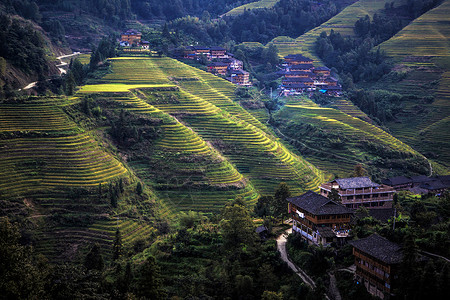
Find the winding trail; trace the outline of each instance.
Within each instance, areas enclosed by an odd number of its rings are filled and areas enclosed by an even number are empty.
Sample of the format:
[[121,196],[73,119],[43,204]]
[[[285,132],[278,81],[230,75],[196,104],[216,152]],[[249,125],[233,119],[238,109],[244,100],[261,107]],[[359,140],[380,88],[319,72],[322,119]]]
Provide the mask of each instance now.
[[294,264],[289,258],[286,249],[287,236],[292,233],[292,228],[290,228],[283,233],[279,236],[278,236],[276,240],[277,244],[277,248],[281,255],[281,259],[287,263],[290,269],[292,269],[302,280],[306,284],[312,289],[316,289],[316,285],[314,281],[301,269]]
[[[80,52],[73,52],[72,54],[64,55],[57,57],[58,60],[60,60],[60,64],[56,65],[56,66],[60,72],[60,75],[66,74],[67,72],[63,67],[69,64],[67,63],[62,61],[62,59],[70,57],[81,54]],[[37,81],[33,82],[32,82],[27,85],[22,89],[19,89],[19,91],[22,90],[27,90],[32,88],[36,86],[37,82]]]

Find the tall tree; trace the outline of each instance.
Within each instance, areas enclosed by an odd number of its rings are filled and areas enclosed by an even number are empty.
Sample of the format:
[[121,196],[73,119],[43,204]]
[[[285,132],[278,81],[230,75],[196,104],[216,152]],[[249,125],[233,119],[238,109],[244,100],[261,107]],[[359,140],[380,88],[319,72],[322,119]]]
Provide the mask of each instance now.
[[355,177],[360,177],[367,176],[367,172],[365,168],[364,168],[362,164],[357,164],[356,166],[355,164],[353,175]]
[[242,198],[238,197],[233,201],[225,205],[222,215],[222,219],[220,225],[224,242],[224,247],[228,250],[235,249],[237,250],[242,248],[246,245],[252,245],[256,239],[253,222]]
[[89,270],[93,270],[102,271],[104,267],[104,262],[103,257],[101,253],[101,249],[99,245],[100,244],[96,244],[91,248],[90,252],[86,255],[84,263],[85,267]]
[[287,203],[286,199],[290,197],[291,197],[291,193],[289,189],[289,187],[285,182],[281,182],[275,191],[274,198],[274,215],[278,217],[279,216],[283,217],[283,215],[287,213]]
[[113,245],[113,260],[115,260],[119,259],[122,253],[122,250],[123,248],[121,234],[119,229],[117,229],[115,233],[115,237]]
[[139,276],[137,282],[137,287],[136,294],[146,299],[150,299],[154,300],[165,299],[166,296],[162,288],[162,284],[161,280],[160,269],[156,262],[155,257],[150,256],[146,260],[142,265],[139,270]]

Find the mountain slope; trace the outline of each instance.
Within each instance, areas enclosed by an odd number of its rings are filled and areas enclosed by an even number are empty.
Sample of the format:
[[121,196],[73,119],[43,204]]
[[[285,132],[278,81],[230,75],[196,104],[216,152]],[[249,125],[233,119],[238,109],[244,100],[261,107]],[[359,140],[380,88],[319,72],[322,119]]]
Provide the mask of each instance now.
[[276,45],[279,51],[279,55],[283,57],[289,54],[293,54],[298,53],[306,55],[314,59],[315,61],[320,63],[320,59],[315,55],[314,44],[321,32],[325,31],[328,33],[332,30],[340,33],[345,36],[353,36],[354,34],[353,30],[355,22],[360,18],[368,15],[371,17],[380,9],[384,8],[385,4],[392,2],[396,4],[406,2],[403,0],[396,0],[392,1],[386,0],[360,0],[347,7],[338,14],[326,22],[295,39],[287,37],[278,37],[269,42]]
[[[323,174],[300,157],[292,153],[279,141],[270,134],[266,126],[262,124],[254,117],[233,101],[235,86],[228,82],[213,75],[168,58],[120,58],[111,60],[113,72],[102,79],[105,84],[111,87],[126,86],[126,83],[142,84],[135,93],[145,102],[145,106],[176,118],[182,124],[191,129],[212,146],[225,159],[231,162],[237,169],[260,194],[271,194],[280,181],[286,181],[295,193],[310,189],[316,189],[319,183],[323,181]],[[160,92],[145,88],[144,85],[178,86],[175,90]],[[176,195],[170,196],[170,188],[167,193],[160,192],[163,198],[173,202]],[[87,86],[81,91],[97,90],[96,86],[91,87]],[[254,199],[252,195],[248,200]],[[221,196],[227,198],[226,194]]]
[[235,8],[224,14],[224,16],[234,16],[242,14],[245,10],[257,9],[262,8],[270,8],[280,1],[281,0],[261,0],[259,1],[258,1],[246,4],[243,5]]
[[399,116],[399,122],[388,124],[394,134],[423,152],[427,156],[448,167],[450,166],[450,139],[448,127],[450,122],[450,92],[449,87],[450,75],[450,0],[445,2],[419,17],[392,38],[379,46],[388,54],[395,59],[397,63],[395,70],[404,75],[402,80],[395,82],[381,82],[379,85],[386,89],[406,95],[415,95],[404,103],[404,113]]

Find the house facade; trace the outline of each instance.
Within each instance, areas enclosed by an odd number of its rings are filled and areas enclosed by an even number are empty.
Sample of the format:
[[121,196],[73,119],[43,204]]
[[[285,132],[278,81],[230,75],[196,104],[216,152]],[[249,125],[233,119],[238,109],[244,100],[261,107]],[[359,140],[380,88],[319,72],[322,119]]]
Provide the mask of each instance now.
[[232,71],[231,76],[231,81],[232,83],[244,86],[248,86],[251,85],[249,78],[249,73],[243,70],[235,70],[237,71]]
[[349,178],[336,179],[330,182],[323,184],[319,187],[321,195],[327,197],[333,189],[337,191],[342,200],[342,204],[349,208],[356,209],[362,206],[369,208],[388,208],[392,207],[393,200],[393,196],[395,192],[394,188],[386,185],[381,185],[373,182],[367,177],[355,177]]
[[215,74],[226,75],[229,65],[225,63],[221,62],[213,62],[207,66],[208,70],[208,72],[214,73]]
[[142,33],[138,31],[131,29],[121,34],[121,42],[127,42],[129,46],[130,45],[134,45],[132,44],[138,45],[140,44],[142,36]]
[[341,244],[349,237],[350,231],[349,225],[353,211],[323,196],[311,191],[300,196],[288,198],[288,211],[293,221],[293,231],[298,233],[306,240],[310,243],[327,246],[332,243]]
[[393,289],[396,285],[396,279],[398,278],[399,268],[403,256],[401,247],[398,245],[376,234],[370,236],[359,240],[350,241],[349,244],[353,246],[353,255],[355,260],[356,270],[355,276],[357,281],[365,286],[369,293],[382,299],[388,299],[392,294]]

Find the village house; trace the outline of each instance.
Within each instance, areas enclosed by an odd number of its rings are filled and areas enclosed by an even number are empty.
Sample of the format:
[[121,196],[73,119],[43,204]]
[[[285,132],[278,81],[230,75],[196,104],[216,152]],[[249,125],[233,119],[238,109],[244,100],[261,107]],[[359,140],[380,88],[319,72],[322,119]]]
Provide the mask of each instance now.
[[344,206],[312,191],[309,191],[302,195],[297,197],[288,198],[288,211],[293,221],[293,231],[298,233],[307,241],[314,244],[327,246],[333,243],[342,245],[349,236],[350,232],[349,224],[351,219],[352,211]]
[[301,71],[294,71],[290,72],[285,72],[284,74],[285,78],[307,78],[311,77],[311,72]]
[[282,83],[284,86],[288,86],[294,84],[303,84],[307,86],[312,87],[314,86],[314,80],[310,78],[307,78],[300,77],[296,78],[286,78],[282,79]]
[[417,176],[408,177],[402,176],[398,176],[389,178],[382,181],[383,184],[390,186],[398,190],[407,190],[412,192],[416,194],[423,194],[430,193],[439,194],[449,189],[450,189],[450,176],[442,176],[430,177],[423,175],[419,175]]
[[392,207],[393,197],[395,191],[392,187],[385,185],[381,185],[373,182],[367,177],[355,177],[351,178],[345,178],[337,179],[319,186],[321,195],[327,197],[333,189],[337,191],[344,205],[349,208],[357,209],[362,206],[369,208],[388,208]]
[[373,234],[368,237],[352,241],[348,243],[353,246],[353,255],[355,260],[356,270],[355,276],[357,281],[365,286],[369,293],[382,299],[388,299],[392,294],[392,292],[396,285],[396,279],[398,279],[399,267],[403,257],[402,248],[398,245],[376,234]]
[[316,76],[321,77],[327,77],[331,75],[330,69],[326,67],[317,67],[315,68],[314,68],[313,72]]
[[227,63],[219,62],[212,62],[207,66],[208,72],[210,72],[214,74],[226,75],[229,66]]
[[284,57],[286,63],[291,66],[303,64],[311,64],[312,66],[313,60],[300,54],[290,54]]
[[233,58],[228,58],[224,59],[221,59],[220,61],[227,64],[229,69],[232,71],[235,70],[239,70],[243,69],[243,62],[237,59]]
[[297,71],[310,72],[312,73],[314,69],[314,66],[311,64],[302,64],[300,65],[294,65],[290,67],[287,68],[288,71]]
[[120,45],[129,46],[135,45],[139,45],[141,42],[142,33],[133,29],[131,29],[121,34],[121,36]]
[[213,46],[209,48],[210,52],[210,58],[212,59],[219,58],[228,58],[227,52],[226,49],[225,49],[221,47]]
[[232,83],[244,86],[250,86],[251,84],[249,78],[249,73],[243,70],[237,70],[231,72],[231,81]]

